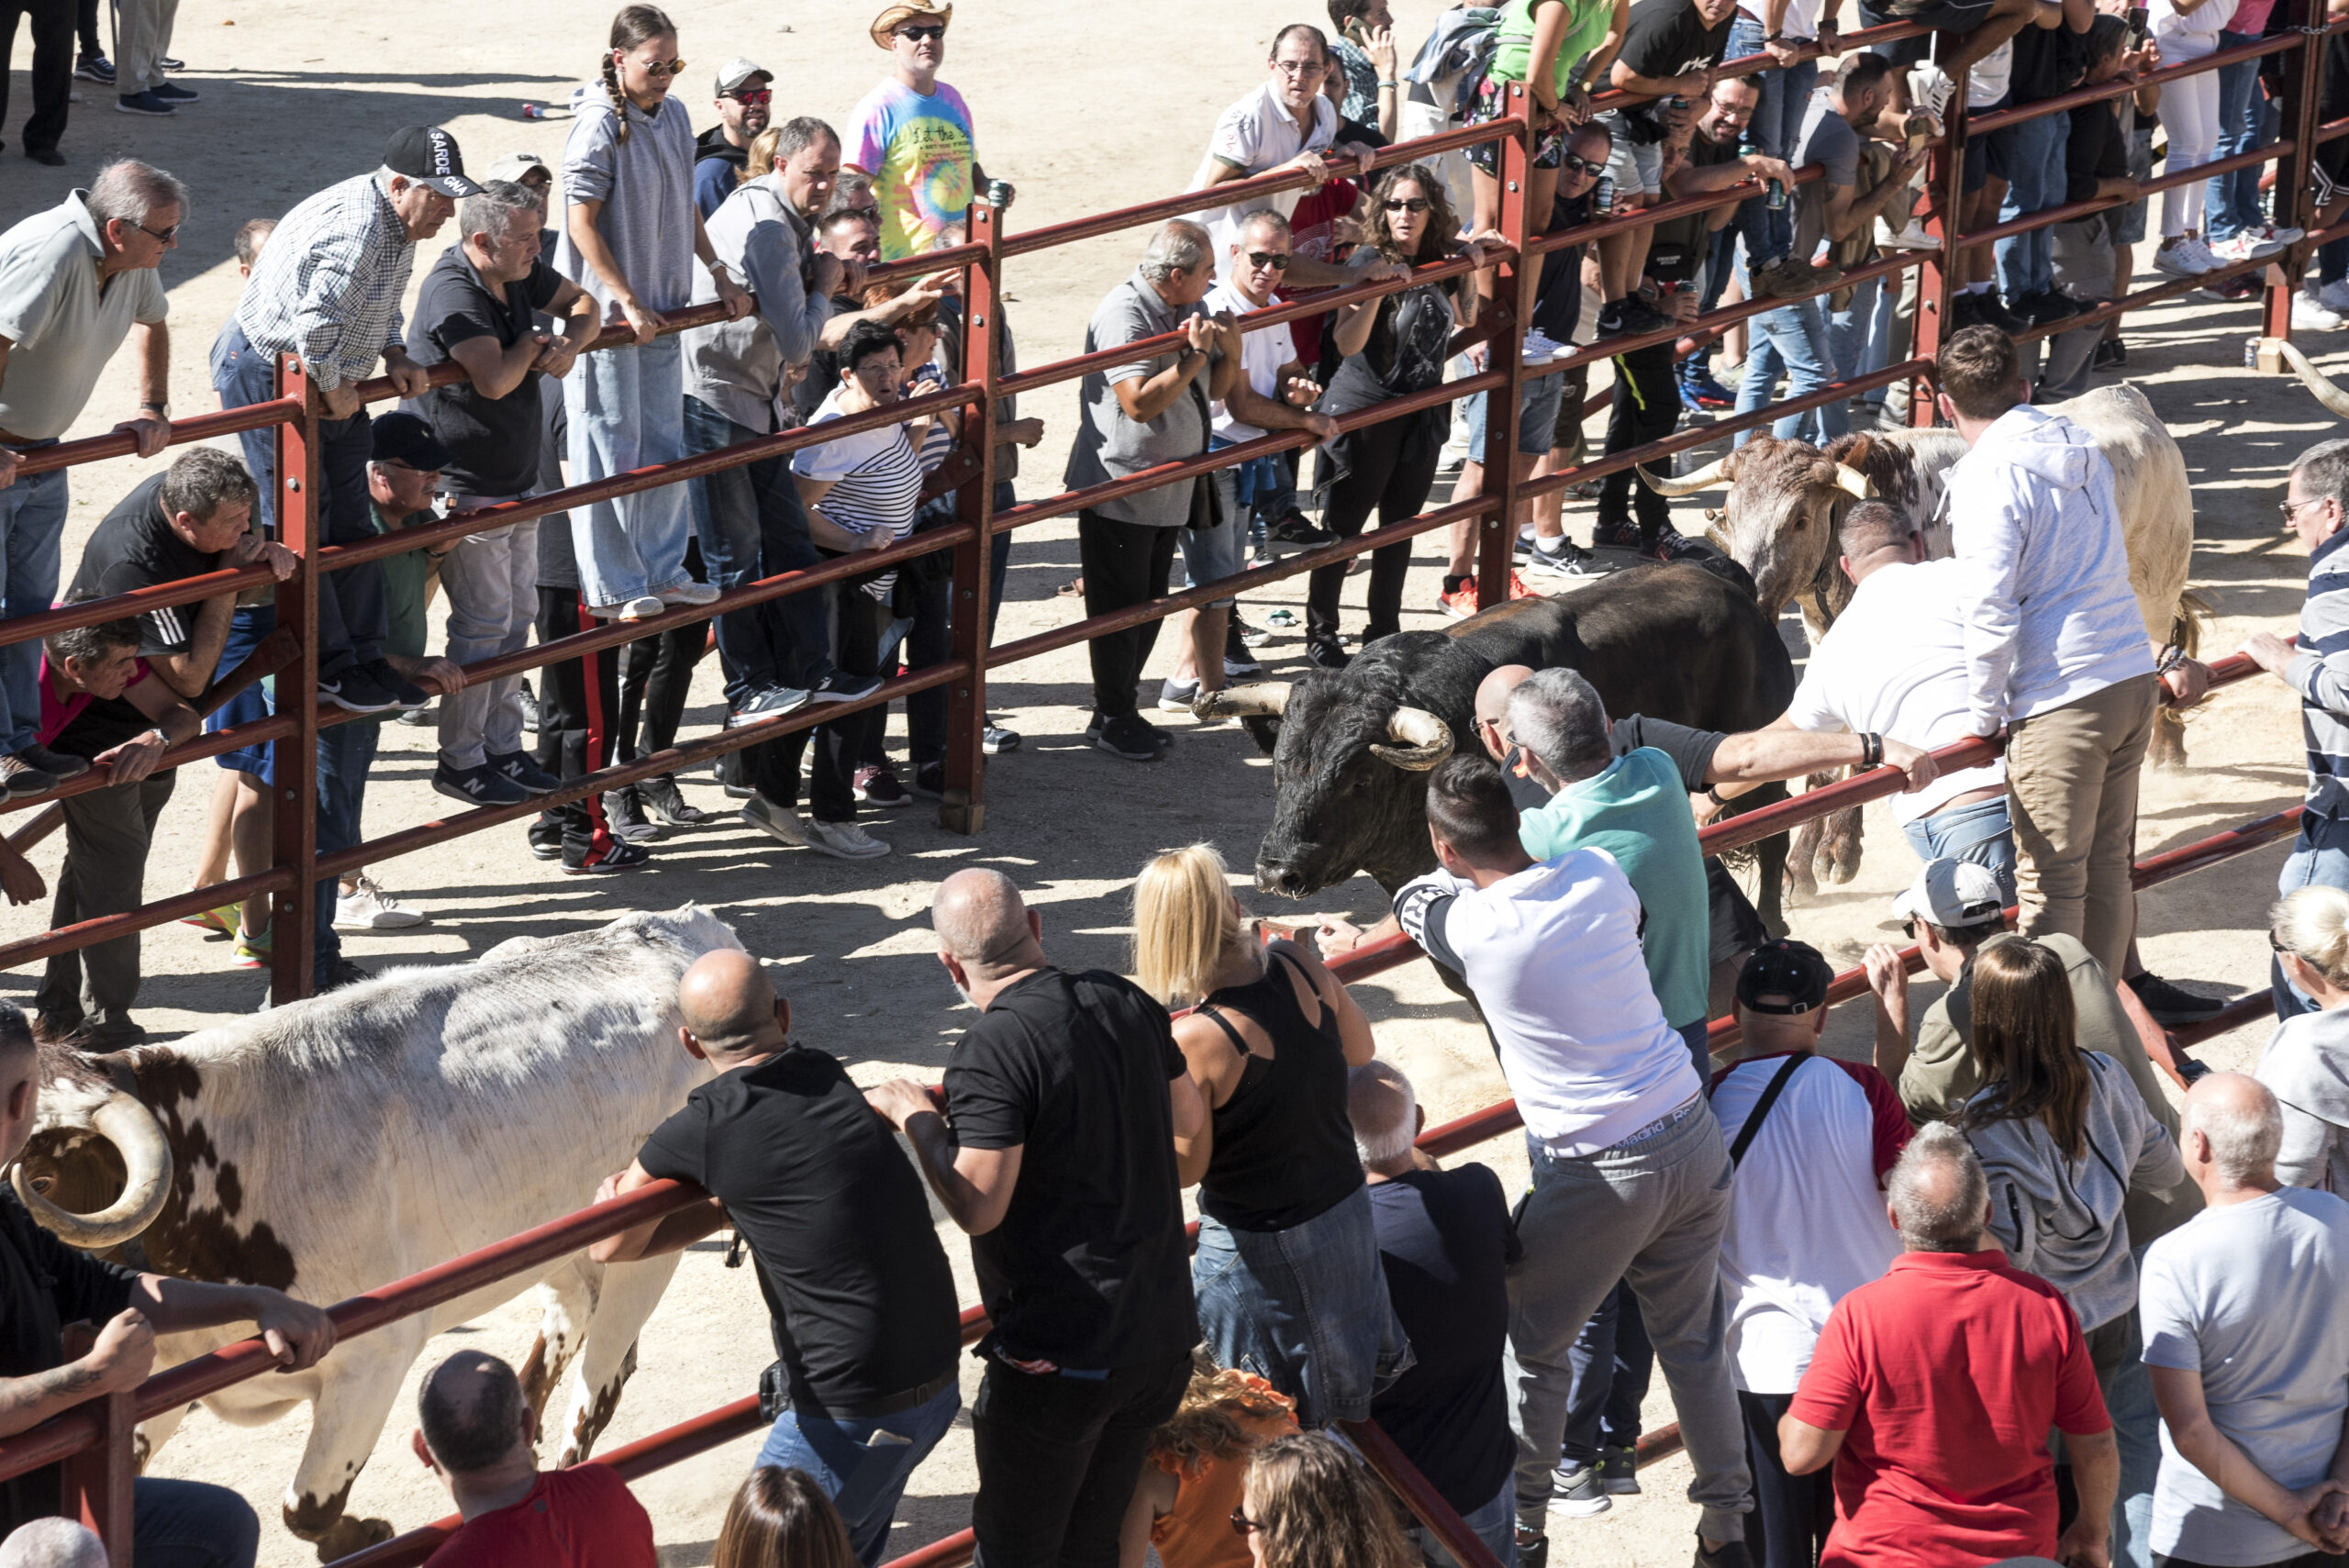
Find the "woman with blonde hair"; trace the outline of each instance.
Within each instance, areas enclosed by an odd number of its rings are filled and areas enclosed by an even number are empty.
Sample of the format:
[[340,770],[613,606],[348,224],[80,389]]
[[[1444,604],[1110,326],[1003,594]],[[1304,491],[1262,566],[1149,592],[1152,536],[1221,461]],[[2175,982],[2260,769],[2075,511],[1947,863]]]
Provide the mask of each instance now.
[[2285,1132],[2276,1162],[2277,1179],[2286,1184],[2349,1195],[2349,891],[2315,884],[2296,890],[2272,906],[2269,940],[2284,981],[2317,1008],[2283,1018],[2262,1055],[2254,1075],[2275,1094],[2282,1107]]
[[1351,1451],[1333,1439],[1317,1433],[1275,1440],[1256,1451],[1251,1462],[1241,1504],[1231,1517],[1231,1527],[1246,1538],[1254,1568],[1415,1568],[1414,1558],[1388,1494]]
[[1200,1230],[1193,1274],[1202,1338],[1218,1364],[1254,1372],[1296,1401],[1302,1426],[1367,1418],[1373,1389],[1409,1364],[1409,1351],[1388,1302],[1367,1192],[1347,1112],[1347,1070],[1374,1057],[1370,1025],[1342,986],[1308,951],[1286,940],[1267,943],[1242,920],[1224,862],[1211,845],[1198,844],[1161,855],[1143,869],[1135,887],[1136,971],[1140,985],[1167,1006],[1194,1008],[1174,1023],[1174,1037],[1212,1118],[1205,1135],[1175,1144],[1184,1182],[1199,1184]]
[[1251,1553],[1230,1525],[1230,1512],[1241,1503],[1250,1455],[1264,1442],[1298,1432],[1291,1400],[1252,1373],[1218,1367],[1195,1355],[1193,1376],[1176,1413],[1152,1434],[1146,1462],[1129,1507],[1120,1540],[1119,1568],[1142,1568],[1153,1548],[1164,1568],[1248,1568]]
[[716,1544],[710,1568],[859,1568],[843,1519],[818,1481],[801,1469],[763,1466],[752,1469],[734,1496]]

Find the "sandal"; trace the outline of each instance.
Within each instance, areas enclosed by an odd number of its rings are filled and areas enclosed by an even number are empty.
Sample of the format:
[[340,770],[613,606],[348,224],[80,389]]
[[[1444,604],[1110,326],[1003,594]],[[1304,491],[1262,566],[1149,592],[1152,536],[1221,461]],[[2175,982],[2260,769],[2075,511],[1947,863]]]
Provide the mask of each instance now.
[[1080,577],[1060,585],[1056,590],[1056,596],[1065,598],[1081,598],[1084,593],[1084,579]]

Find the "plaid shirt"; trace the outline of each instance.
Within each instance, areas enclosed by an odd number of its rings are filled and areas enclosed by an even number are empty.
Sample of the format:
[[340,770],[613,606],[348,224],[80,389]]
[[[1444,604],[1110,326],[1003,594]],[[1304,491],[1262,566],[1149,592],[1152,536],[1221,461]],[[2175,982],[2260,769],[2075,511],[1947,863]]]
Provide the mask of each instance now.
[[370,174],[341,182],[300,203],[281,220],[244,290],[235,317],[255,350],[267,354],[296,353],[322,390],[366,378],[386,349],[401,344],[404,326],[399,302],[412,271],[414,249],[395,211]]

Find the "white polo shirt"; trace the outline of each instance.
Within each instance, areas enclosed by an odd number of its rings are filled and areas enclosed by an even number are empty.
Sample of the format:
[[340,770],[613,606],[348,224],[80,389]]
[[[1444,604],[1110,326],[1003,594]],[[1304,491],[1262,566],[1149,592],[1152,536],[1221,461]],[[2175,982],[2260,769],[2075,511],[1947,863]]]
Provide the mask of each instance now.
[[[1788,710],[1789,720],[1802,730],[1881,734],[1925,750],[1949,744],[1973,735],[1955,561],[1943,560],[1880,567],[1857,586],[1854,599],[1813,650]],[[1922,791],[1893,795],[1887,802],[1897,820],[1904,824],[1930,816],[1956,795],[2004,783],[2003,762],[1995,759],[1986,765],[1941,774]]]
[[[1245,175],[1260,174],[1285,163],[1308,149],[1321,150],[1332,147],[1337,127],[1337,110],[1325,96],[1315,96],[1312,126],[1305,127],[1280,103],[1268,81],[1226,109],[1217,122],[1206,157],[1193,181],[1194,188],[1204,188],[1226,171],[1238,170]],[[1304,193],[1292,190],[1198,212],[1194,217],[1209,229],[1219,267],[1237,235],[1238,221],[1253,212],[1271,209],[1289,217]]]
[[[1241,369],[1252,392],[1278,402],[1278,372],[1296,358],[1295,341],[1287,323],[1242,333],[1241,341]],[[1229,310],[1236,317],[1270,306],[1260,306],[1251,302],[1230,280],[1219,283],[1204,299],[1203,307],[1209,316]],[[1211,426],[1215,437],[1234,444],[1262,437],[1266,431],[1231,417],[1221,399],[1210,403]],[[1219,267],[1230,264],[1228,254],[1219,257]]]
[[117,272],[101,284],[97,271],[104,250],[98,228],[86,206],[87,191],[76,190],[61,204],[28,217],[0,234],[0,332],[11,344],[0,384],[0,428],[27,440],[61,437],[85,406],[96,381],[134,323],[163,322],[169,307],[158,271],[150,267]]

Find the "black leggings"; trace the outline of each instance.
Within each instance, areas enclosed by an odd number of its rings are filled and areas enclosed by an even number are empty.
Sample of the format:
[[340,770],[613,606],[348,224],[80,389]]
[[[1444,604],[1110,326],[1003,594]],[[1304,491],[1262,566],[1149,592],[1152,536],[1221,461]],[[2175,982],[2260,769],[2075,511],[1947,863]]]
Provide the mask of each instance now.
[[[1610,455],[1666,438],[1673,432],[1682,409],[1670,342],[1661,342],[1614,356],[1615,378],[1609,425],[1602,455]],[[1638,482],[1632,471],[1627,467],[1606,475],[1601,482],[1597,520],[1600,527],[1630,521],[1635,509],[1642,543],[1654,541],[1669,525],[1670,501]]]
[[[709,647],[710,621],[699,620],[673,628],[625,645],[620,651],[620,684],[616,730],[619,760],[629,762],[673,745],[688,700],[694,670]],[[696,582],[705,578],[696,541],[688,540],[686,565]]]
[[[1349,441],[1352,470],[1330,485],[1321,522],[1340,538],[1356,538],[1375,508],[1381,528],[1395,527],[1419,517],[1431,489],[1440,456],[1439,441],[1409,439],[1414,424],[1431,417],[1419,412],[1354,432]],[[1399,631],[1399,607],[1413,550],[1409,540],[1373,551],[1364,642]],[[1340,599],[1348,568],[1339,563],[1309,573],[1308,606],[1308,643],[1336,645],[1339,634]]]

